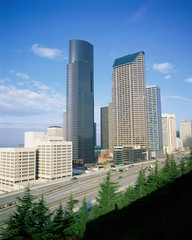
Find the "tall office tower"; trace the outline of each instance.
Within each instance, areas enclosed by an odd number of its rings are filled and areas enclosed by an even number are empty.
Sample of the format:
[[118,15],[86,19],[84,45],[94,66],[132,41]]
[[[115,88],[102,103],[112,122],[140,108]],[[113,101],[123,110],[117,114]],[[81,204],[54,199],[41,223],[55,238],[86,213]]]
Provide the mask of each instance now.
[[72,141],[73,147],[73,159],[83,159],[84,164],[92,164],[94,161],[94,90],[93,67],[93,45],[88,42],[80,40],[70,40],[69,45],[69,63],[67,66],[67,117],[66,121],[67,131],[67,141]]
[[101,131],[101,148],[104,149],[109,149],[109,141],[108,126],[108,107],[101,107],[100,111],[100,115]]
[[64,110],[63,113],[63,140],[66,141],[66,110]]
[[112,88],[112,106],[114,110],[114,146],[136,145],[140,145],[141,148],[147,148],[147,130],[146,107],[146,98],[145,91],[146,87],[145,82],[144,55],[144,51],[122,57],[115,60],[113,65]]
[[192,121],[183,121],[179,123],[180,135],[180,137],[183,141],[183,146],[186,147],[190,147],[191,149],[192,145]]
[[108,103],[108,124],[109,140],[109,154],[111,155],[113,154],[114,146],[114,129],[113,114],[112,103]]
[[94,122],[94,148],[97,144],[97,140],[96,139],[97,135],[96,128],[96,122]]
[[175,114],[162,114],[162,121],[163,139],[163,145],[164,153],[166,153],[171,154],[176,148],[177,147],[176,142],[176,125]]
[[162,127],[161,108],[160,88],[154,85],[155,86],[150,86],[146,87],[146,99],[147,119],[147,123],[148,143],[148,148],[151,157],[158,157],[162,155],[163,155],[163,146]]

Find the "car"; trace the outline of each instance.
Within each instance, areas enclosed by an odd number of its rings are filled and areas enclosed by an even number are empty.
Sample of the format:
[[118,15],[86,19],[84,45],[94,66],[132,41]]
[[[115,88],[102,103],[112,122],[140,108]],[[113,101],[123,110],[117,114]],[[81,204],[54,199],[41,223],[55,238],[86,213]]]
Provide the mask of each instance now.
[[118,179],[122,179],[124,177],[120,176],[119,175]]
[[76,177],[74,177],[70,180],[78,180],[78,178]]
[[74,199],[73,198],[73,203],[78,203],[79,201],[80,200]]

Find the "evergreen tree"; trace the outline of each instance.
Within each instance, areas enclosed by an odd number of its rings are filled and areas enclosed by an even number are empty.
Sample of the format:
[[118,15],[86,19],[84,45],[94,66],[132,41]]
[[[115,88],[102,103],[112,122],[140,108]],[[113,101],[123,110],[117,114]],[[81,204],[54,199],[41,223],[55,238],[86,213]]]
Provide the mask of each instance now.
[[139,199],[140,198],[141,198],[147,195],[148,192],[147,187],[147,181],[145,175],[145,170],[143,169],[141,169],[139,173],[139,175],[136,182],[135,189]]
[[98,197],[96,197],[96,202],[97,200],[98,205],[95,205],[92,210],[92,217],[95,218],[107,213],[117,208],[117,205],[120,198],[120,193],[116,192],[119,187],[117,183],[111,181],[111,176],[109,171],[107,174],[107,176],[104,182],[100,184],[100,189],[98,193]]
[[191,171],[192,169],[192,151],[191,149],[190,155],[187,161],[187,172]]
[[122,207],[124,207],[130,204],[138,199],[138,196],[136,191],[134,187],[133,186],[129,186],[126,190],[122,199],[121,206]]
[[180,160],[179,168],[181,175],[185,174],[187,171],[186,163],[183,157],[181,161]]
[[75,216],[74,207],[76,203],[73,201],[73,197],[71,194],[69,201],[67,202],[67,206],[64,212],[64,238],[67,239],[75,239]]
[[86,229],[86,225],[89,219],[89,215],[87,203],[85,198],[84,197],[83,202],[81,208],[80,208],[76,218],[75,229],[76,240],[77,239],[82,239],[83,237],[83,235]]
[[170,162],[170,177],[172,181],[180,176],[180,174],[176,163],[173,157],[171,157]]
[[35,205],[33,209],[33,213],[35,220],[35,231],[33,234],[33,240],[52,240],[53,238],[53,233],[52,235],[53,227],[53,223],[51,218],[53,213],[50,213],[48,208],[46,207],[45,202],[43,196],[42,197],[39,201],[40,202],[35,203]]
[[54,236],[54,239],[58,239],[62,240],[64,236],[64,213],[61,203],[58,208],[57,210],[56,208],[55,214],[53,220],[53,228],[52,232]]
[[166,158],[164,166],[164,171],[165,173],[169,173],[170,171],[170,158],[168,154],[166,154]]
[[33,233],[35,232],[34,223],[35,220],[33,215],[32,212],[34,205],[33,201],[34,197],[31,193],[29,188],[28,187],[25,191],[23,198],[19,197],[17,198],[19,202],[18,203],[16,211],[12,214],[7,222],[7,226],[6,229],[3,229],[2,234],[2,239],[5,240],[14,240],[18,239],[19,240],[32,239]]

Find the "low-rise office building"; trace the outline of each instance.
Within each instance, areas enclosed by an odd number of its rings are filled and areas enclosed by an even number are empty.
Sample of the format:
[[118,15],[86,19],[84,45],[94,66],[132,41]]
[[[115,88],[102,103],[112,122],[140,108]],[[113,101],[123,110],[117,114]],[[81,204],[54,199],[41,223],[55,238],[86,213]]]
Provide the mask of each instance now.
[[47,129],[49,134],[51,129],[51,134],[45,135],[44,132],[25,132],[25,146],[27,147],[32,146],[36,147],[37,151],[37,178],[41,180],[52,180],[64,178],[72,176],[72,142],[67,141],[63,141],[62,132],[58,131],[58,134],[52,134],[52,127]]
[[0,148],[0,192],[7,192],[15,190],[18,190],[23,188],[30,184],[30,182],[35,180],[36,178],[36,149],[34,148]]
[[147,152],[145,148],[140,148],[140,146],[126,145],[128,146],[120,146],[114,147],[113,158],[114,165],[115,164],[128,164],[135,163],[139,162],[144,161],[147,159]]

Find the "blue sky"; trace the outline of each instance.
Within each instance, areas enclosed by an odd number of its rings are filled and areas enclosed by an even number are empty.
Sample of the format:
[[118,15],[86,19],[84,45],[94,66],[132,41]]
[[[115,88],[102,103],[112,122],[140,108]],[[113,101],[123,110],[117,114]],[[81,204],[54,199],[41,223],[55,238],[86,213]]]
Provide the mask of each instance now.
[[75,0],[0,0],[0,7],[0,139],[0,146],[16,146],[20,143],[23,143],[24,131],[45,131],[49,125],[62,125],[62,113],[65,108],[66,86],[66,68],[68,61],[68,47],[70,39],[79,39],[88,41],[94,45],[94,76],[95,98],[95,119],[97,123],[97,139],[99,144],[100,106],[106,106],[111,100],[111,89],[112,67],[115,58],[141,51],[145,52],[146,85],[156,85],[160,87],[162,100],[162,113],[176,114],[177,130],[179,121],[192,119],[192,35],[192,17],[191,13],[192,5],[191,0],[124,0],[120,1],[114,0],[109,1]]

